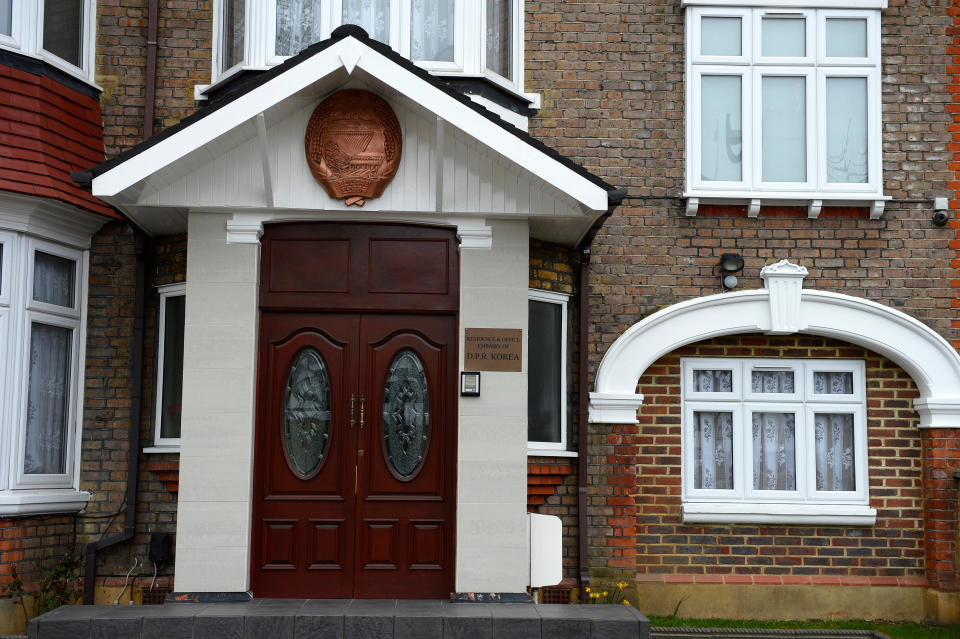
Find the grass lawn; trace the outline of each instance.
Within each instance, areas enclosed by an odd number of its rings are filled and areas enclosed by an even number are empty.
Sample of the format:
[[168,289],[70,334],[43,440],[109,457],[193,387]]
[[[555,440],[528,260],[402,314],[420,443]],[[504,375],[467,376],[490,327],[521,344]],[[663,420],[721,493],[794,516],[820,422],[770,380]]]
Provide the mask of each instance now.
[[786,628],[802,629],[813,628],[859,630],[873,630],[878,631],[894,639],[960,639],[960,626],[931,626],[919,624],[876,621],[759,621],[728,619],[689,619],[673,617],[658,617],[650,616],[651,626],[719,627],[734,628]]

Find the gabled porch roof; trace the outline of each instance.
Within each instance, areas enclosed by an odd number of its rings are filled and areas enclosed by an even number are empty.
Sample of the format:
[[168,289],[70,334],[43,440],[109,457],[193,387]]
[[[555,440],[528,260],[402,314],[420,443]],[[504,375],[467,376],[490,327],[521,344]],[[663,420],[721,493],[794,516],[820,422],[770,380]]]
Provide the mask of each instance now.
[[461,217],[523,217],[531,219],[531,233],[544,239],[566,243],[576,242],[597,218],[625,194],[446,85],[384,45],[369,38],[360,27],[348,26],[337,29],[331,38],[314,45],[271,70],[238,83],[225,97],[132,149],[91,169],[93,194],[121,209],[149,232],[159,234],[183,231],[189,210],[269,211],[295,220],[305,215],[347,215],[344,203],[330,199],[308,173],[303,153],[303,127],[314,107],[330,93],[348,87],[365,88],[381,95],[394,107],[404,131],[404,157],[396,177],[381,199],[370,201],[363,209],[398,219]]

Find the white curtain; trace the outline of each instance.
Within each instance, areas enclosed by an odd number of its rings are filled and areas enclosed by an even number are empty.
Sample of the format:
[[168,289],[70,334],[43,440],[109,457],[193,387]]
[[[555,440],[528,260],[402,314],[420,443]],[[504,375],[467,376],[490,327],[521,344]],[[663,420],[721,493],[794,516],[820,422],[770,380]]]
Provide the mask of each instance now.
[[753,486],[755,490],[796,490],[796,467],[795,416],[791,413],[753,412],[752,417],[753,457]]
[[[277,0],[276,27],[276,55],[289,56],[295,55],[308,46],[320,40],[321,17],[323,8],[322,0]],[[344,2],[345,8],[348,2]]]
[[694,383],[696,392],[726,392],[728,393],[733,391],[732,382],[732,370],[694,370]]
[[819,413],[814,416],[815,427],[816,489],[826,491],[852,491],[856,489],[854,466],[853,437],[854,437],[853,414],[823,414]]
[[794,373],[791,371],[752,371],[751,378],[751,389],[753,393],[794,393]]
[[363,28],[373,38],[384,43],[389,43],[390,21],[390,5],[389,0],[342,0],[342,24],[354,24]]
[[449,61],[454,61],[454,0],[411,0],[411,60]]
[[69,308],[74,307],[74,289],[76,262],[69,259],[37,251],[34,258],[33,300]]
[[486,65],[488,69],[508,79],[512,79],[513,58],[512,53],[512,32],[513,16],[511,0],[487,0],[486,7]]
[[733,414],[729,412],[705,412],[695,411],[694,416],[695,460],[695,489],[733,489]]
[[814,392],[817,394],[853,394],[853,385],[852,373],[843,371],[833,372],[820,372],[818,371],[814,373]]
[[25,474],[58,474],[66,472],[65,453],[68,428],[72,334],[72,329],[34,323],[31,330],[31,343],[24,468]]

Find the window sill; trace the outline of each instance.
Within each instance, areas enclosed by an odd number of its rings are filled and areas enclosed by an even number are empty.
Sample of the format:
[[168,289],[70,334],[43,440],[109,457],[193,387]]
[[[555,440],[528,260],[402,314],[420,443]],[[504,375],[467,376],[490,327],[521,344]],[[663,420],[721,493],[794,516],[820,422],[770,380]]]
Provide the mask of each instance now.
[[91,496],[89,492],[67,489],[35,489],[33,490],[16,490],[0,491],[0,517],[64,513],[76,513],[83,509],[89,501]]
[[578,457],[578,452],[565,450],[536,448],[528,448],[527,457],[537,456],[538,457],[565,457],[574,458]]
[[688,502],[683,504],[683,523],[731,524],[791,524],[817,526],[825,525],[838,526],[874,526],[876,521],[876,510],[864,505],[837,504],[783,503],[737,503],[715,502]]
[[147,447],[142,450],[142,453],[146,455],[157,454],[180,454],[180,447],[178,446],[159,446]]
[[687,198],[686,215],[692,217],[697,215],[699,204],[731,204],[747,206],[748,217],[758,218],[761,206],[803,206],[807,208],[807,218],[814,219],[820,217],[823,206],[870,207],[870,219],[878,219],[882,216],[886,201],[891,200],[890,196],[866,193],[825,192],[821,193],[799,192],[773,192],[759,191],[746,193],[699,190],[684,193],[682,197]]

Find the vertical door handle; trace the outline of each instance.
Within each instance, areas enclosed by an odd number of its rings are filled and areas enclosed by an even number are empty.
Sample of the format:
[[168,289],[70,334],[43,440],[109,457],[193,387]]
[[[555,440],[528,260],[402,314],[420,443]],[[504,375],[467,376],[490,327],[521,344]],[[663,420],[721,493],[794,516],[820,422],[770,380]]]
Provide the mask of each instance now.
[[355,422],[355,394],[351,394],[350,405],[350,415],[349,424],[351,429],[354,428]]
[[363,429],[365,425],[365,420],[364,416],[365,410],[365,396],[361,394],[360,401],[360,428]]

